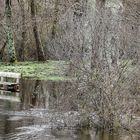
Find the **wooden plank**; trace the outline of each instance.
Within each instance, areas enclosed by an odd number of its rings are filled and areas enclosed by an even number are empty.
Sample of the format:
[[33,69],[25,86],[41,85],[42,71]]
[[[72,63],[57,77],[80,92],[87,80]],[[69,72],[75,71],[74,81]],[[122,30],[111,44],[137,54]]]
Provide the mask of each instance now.
[[0,82],[0,85],[18,85],[20,83],[10,82]]
[[1,92],[6,93],[11,93],[11,91],[5,91],[0,89],[0,94]]
[[0,95],[0,99],[3,100],[8,100],[14,102],[20,102],[20,98],[19,97],[11,96],[4,95]]
[[9,72],[0,72],[0,77],[4,77],[13,78],[21,78],[21,73],[17,73]]
[[14,94],[11,92],[12,91],[1,90],[0,88],[0,95],[4,95],[11,94],[12,93],[12,96],[16,96],[19,97],[20,93],[18,92],[14,92]]

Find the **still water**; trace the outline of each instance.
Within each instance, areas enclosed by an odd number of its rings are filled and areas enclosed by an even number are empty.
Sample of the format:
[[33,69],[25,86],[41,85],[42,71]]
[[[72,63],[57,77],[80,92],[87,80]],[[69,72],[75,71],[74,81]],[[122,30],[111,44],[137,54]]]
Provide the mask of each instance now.
[[77,111],[77,107],[73,97],[75,94],[77,87],[70,82],[64,82],[40,81],[22,80],[21,90],[20,94],[8,92],[8,93],[1,92],[0,99],[0,140],[131,140],[131,137],[127,136],[110,135],[102,131],[90,130],[85,128],[81,129],[78,128],[79,115]]

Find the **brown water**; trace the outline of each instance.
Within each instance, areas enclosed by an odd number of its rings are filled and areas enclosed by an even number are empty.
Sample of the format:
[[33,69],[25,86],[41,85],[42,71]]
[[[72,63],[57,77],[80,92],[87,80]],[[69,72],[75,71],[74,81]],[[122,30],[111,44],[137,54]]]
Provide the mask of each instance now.
[[[13,93],[6,93],[1,92],[0,104],[0,140],[131,140],[131,136],[125,136],[111,135],[108,133],[100,130],[93,129],[95,130],[89,130],[85,128],[79,129],[78,125],[80,116],[77,111],[77,106],[75,98],[77,90],[76,84],[69,82],[63,82],[41,81],[23,80],[21,87],[21,91],[19,95],[15,93],[13,98]],[[21,99],[21,103],[19,100],[17,99]],[[6,94],[6,98],[5,95]]]

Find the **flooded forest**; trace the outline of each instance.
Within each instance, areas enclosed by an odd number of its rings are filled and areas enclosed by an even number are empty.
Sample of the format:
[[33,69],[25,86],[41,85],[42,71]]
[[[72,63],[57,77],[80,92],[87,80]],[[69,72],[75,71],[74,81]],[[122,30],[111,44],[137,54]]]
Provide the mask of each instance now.
[[140,0],[0,0],[0,140],[140,140]]

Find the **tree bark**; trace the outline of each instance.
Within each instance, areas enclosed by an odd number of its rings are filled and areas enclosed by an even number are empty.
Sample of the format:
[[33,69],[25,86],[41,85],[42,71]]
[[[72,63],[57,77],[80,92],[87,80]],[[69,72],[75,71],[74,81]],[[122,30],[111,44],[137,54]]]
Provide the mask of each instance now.
[[57,31],[57,27],[55,26],[57,26],[58,18],[58,14],[59,10],[58,6],[59,4],[59,0],[55,0],[55,5],[54,14],[54,18],[52,28],[52,38],[56,38],[55,37]]
[[45,57],[43,49],[41,42],[40,36],[39,35],[37,23],[36,18],[35,1],[33,0],[31,0],[31,13],[33,25],[33,30],[34,36],[36,43],[36,48],[38,59],[38,61],[45,61]]
[[2,61],[3,60],[4,50],[6,46],[7,42],[8,41],[5,41],[3,46],[2,47],[0,51],[0,61]]
[[26,32],[25,19],[25,11],[24,7],[25,9],[24,5],[24,1],[22,0],[20,0],[19,3],[21,11],[22,23],[22,36],[21,45],[19,49],[19,53],[20,61],[24,61],[25,57],[25,46],[26,36]]
[[100,65],[100,64],[102,65],[101,63],[102,59],[104,44],[104,19],[105,5],[105,1],[103,0],[96,0],[95,3],[95,7],[96,9],[95,14],[94,25],[95,27],[93,35],[92,53],[91,65],[91,69],[98,68],[102,67]]
[[14,63],[17,61],[15,49],[14,43],[14,39],[12,31],[12,23],[11,19],[12,17],[11,4],[11,0],[5,0],[5,6],[6,20],[6,25],[7,39],[7,47],[9,59],[9,62]]

